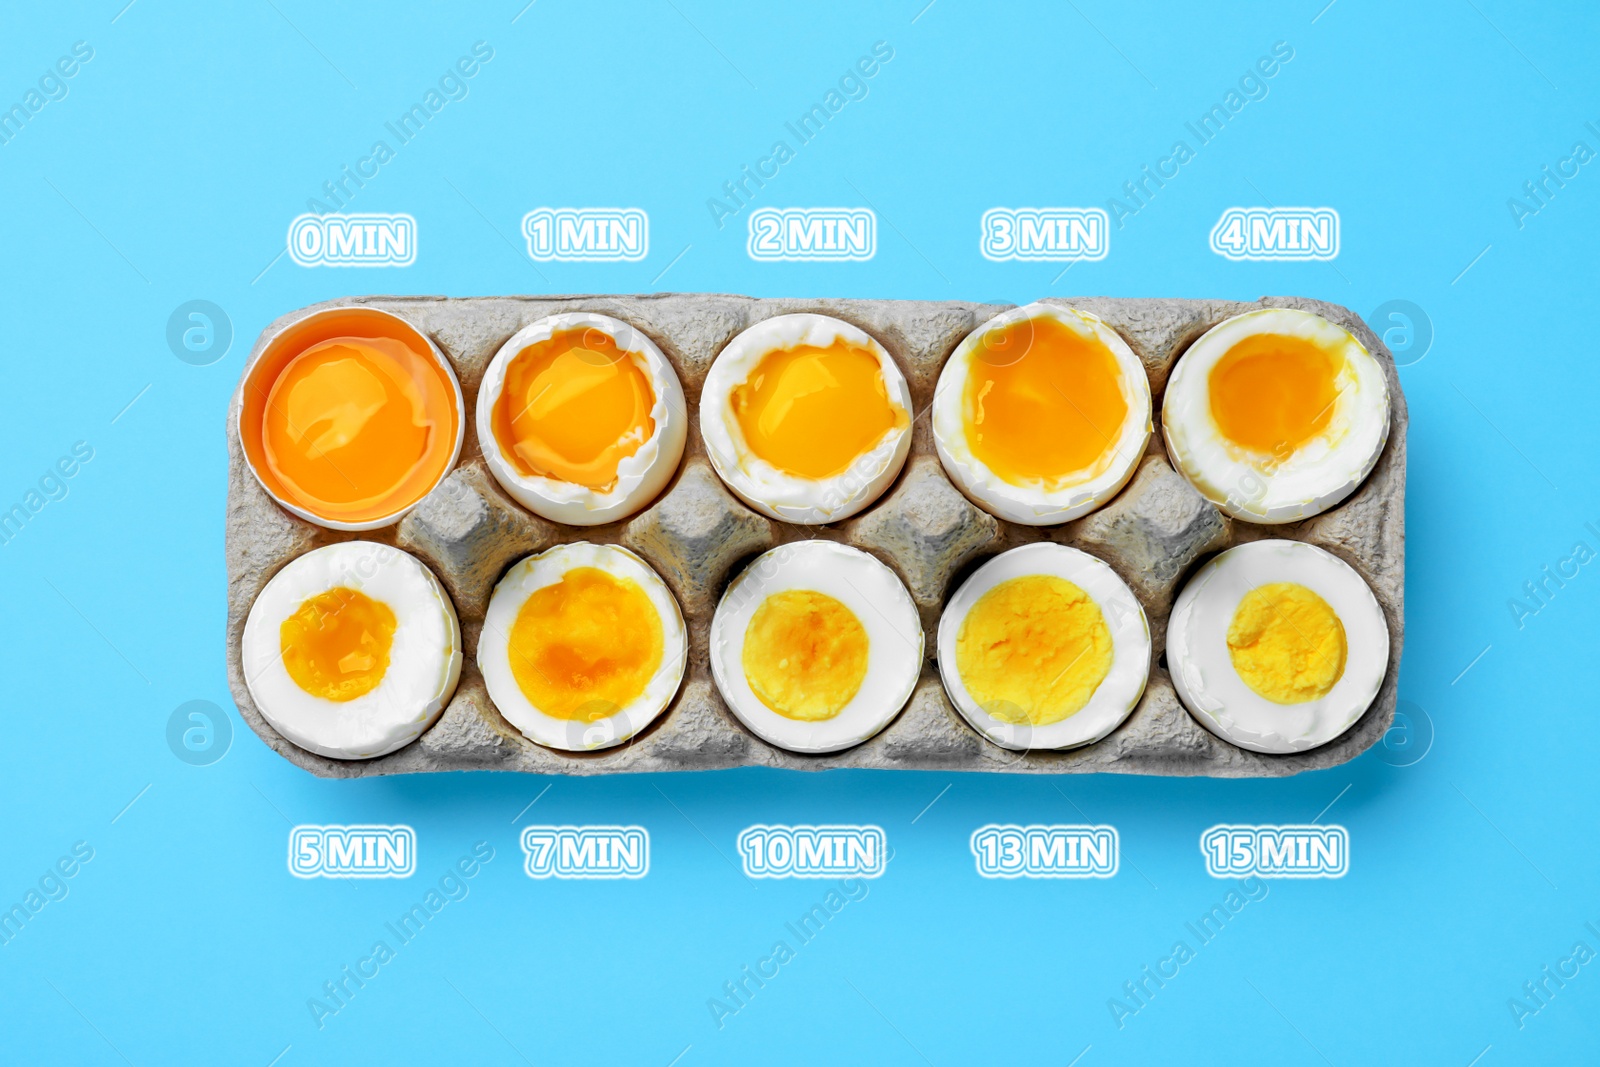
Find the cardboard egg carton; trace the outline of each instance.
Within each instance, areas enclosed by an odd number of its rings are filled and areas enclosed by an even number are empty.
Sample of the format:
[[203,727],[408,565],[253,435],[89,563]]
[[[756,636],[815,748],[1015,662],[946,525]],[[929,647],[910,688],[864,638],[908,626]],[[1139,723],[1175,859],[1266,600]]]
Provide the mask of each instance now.
[[[236,428],[237,390],[226,429],[230,459],[226,541],[228,579],[227,660],[232,692],[242,717],[276,752],[323,778],[480,769],[569,774],[698,770],[749,766],[1077,773],[1094,771],[1232,777],[1281,776],[1349,761],[1381,738],[1393,720],[1403,633],[1406,406],[1391,354],[1357,315],[1342,307],[1302,298],[1265,298],[1257,302],[1083,297],[1049,301],[1096,313],[1123,336],[1148,371],[1157,427],[1133,480],[1108,506],[1060,527],[1032,528],[1000,521],[969,502],[949,481],[935,455],[928,410],[942,363],[969,332],[1008,306],[952,302],[762,299],[728,295],[669,294],[636,296],[350,298],[298,310],[272,323],[255,343],[252,362],[278,328],[310,311],[337,306],[372,306],[401,316],[431,337],[455,367],[466,402],[466,439],[457,466],[434,492],[395,526],[360,534],[326,530],[287,514],[268,497],[245,467]],[[1370,478],[1340,506],[1304,522],[1266,527],[1229,519],[1201,497],[1167,462],[1159,430],[1160,404],[1169,372],[1186,347],[1212,325],[1255,307],[1291,307],[1315,312],[1349,329],[1385,367],[1392,405],[1388,442]],[[249,608],[268,579],[294,556],[353,537],[393,544],[418,556],[438,575],[454,600],[463,631],[465,659],[458,688],[440,719],[415,742],[378,760],[340,761],[309,753],[280,736],[255,708],[241,673],[240,640]],[[1167,618],[1176,591],[1201,560],[1232,545],[1268,537],[1306,540],[1346,560],[1369,582],[1391,628],[1390,663],[1379,698],[1353,727],[1324,747],[1293,755],[1266,755],[1237,748],[1206,731],[1181,707],[1163,663]],[[910,702],[881,733],[854,748],[823,756],[800,756],[772,747],[743,728],[719,699],[708,664],[708,633],[717,598],[747,560],[776,544],[813,537],[844,541],[874,554],[898,571],[919,608],[926,635],[926,662]],[[666,491],[647,508],[622,522],[587,528],[558,526],[513,504],[487,471],[472,427],[478,386],[491,357],[520,327],[565,311],[593,311],[621,319],[650,336],[676,367],[689,405],[690,436],[682,464]],[[793,312],[819,312],[857,324],[886,346],[907,378],[915,406],[913,445],[904,471],[875,504],[849,520],[826,526],[799,526],[768,520],[737,501],[712,470],[698,432],[698,399],[708,368],[727,341],[758,320]],[[1126,723],[1095,744],[1068,751],[1011,752],[989,743],[963,721],[946,698],[934,664],[936,626],[946,598],[981,561],[1007,548],[1048,538],[1106,560],[1139,596],[1150,622],[1154,653],[1147,690]],[[680,601],[689,634],[690,662],[680,693],[651,726],[620,747],[580,755],[544,748],[524,738],[493,706],[476,665],[477,638],[497,579],[517,560],[555,544],[578,540],[619,543],[640,554],[660,573]]]

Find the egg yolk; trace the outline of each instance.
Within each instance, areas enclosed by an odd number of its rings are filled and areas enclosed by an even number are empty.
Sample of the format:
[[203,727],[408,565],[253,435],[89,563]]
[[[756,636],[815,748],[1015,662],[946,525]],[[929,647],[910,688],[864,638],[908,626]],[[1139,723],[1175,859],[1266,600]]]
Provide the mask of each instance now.
[[656,396],[645,369],[607,334],[591,327],[559,332],[522,350],[507,365],[504,384],[492,413],[492,428],[504,456],[521,475],[544,477],[607,492],[616,484],[619,463],[636,453],[654,433],[655,423],[651,415]]
[[787,590],[771,594],[757,607],[746,630],[741,659],[748,683],[761,702],[779,715],[804,722],[832,719],[856,696],[868,671],[869,641],[865,628],[851,609],[834,597],[813,590]]
[[261,449],[268,480],[283,498],[328,521],[360,522],[385,517],[414,504],[437,482],[450,462],[457,426],[453,391],[433,357],[401,340],[382,336],[343,336],[315,343],[289,360],[273,380],[260,409]]
[[956,663],[963,684],[979,706],[995,719],[1015,724],[1045,725],[1063,720],[1085,707],[1110,670],[1115,656],[1111,635],[1099,606],[1077,585],[1053,575],[1026,575],[1001,582],[980,597],[961,624],[956,639]]
[[663,628],[659,612],[643,588],[630,578],[620,578],[594,567],[577,567],[567,571],[559,581],[535,591],[522,605],[509,634],[509,664],[521,691],[538,710],[551,717],[588,723],[611,717],[638,699],[662,665],[664,652]]
[[1284,459],[1323,432],[1328,427],[1339,394],[1338,377],[1344,363],[1341,353],[1303,338],[1259,333],[1243,339],[1222,356],[1209,372],[1208,387],[1211,416],[1222,434],[1240,447]]
[[279,625],[280,649],[286,670],[298,687],[315,697],[344,703],[365,695],[379,686],[387,672],[397,622],[391,607],[354,589],[340,586],[312,596]]
[[1227,643],[1234,670],[1254,692],[1278,704],[1297,704],[1325,697],[1342,677],[1347,655],[1346,635],[1341,620],[1323,598],[1309,588],[1295,583],[1270,583],[1252,590],[1241,600],[1228,628]]
[[986,331],[969,363],[963,401],[963,414],[968,445],[974,456],[1004,481],[1019,486],[1042,485],[1048,492],[1078,484],[1104,472],[1112,463],[1128,411],[1122,372],[1114,354],[1101,341],[1081,335],[1050,317],[1010,322]]
[[868,350],[840,340],[827,347],[805,346],[772,351],[763,356],[746,381],[732,389],[730,403],[747,446],[757,456],[785,473],[813,481],[833,477],[847,471],[858,457],[871,450],[892,431],[909,425],[909,415],[890,399],[877,355]]

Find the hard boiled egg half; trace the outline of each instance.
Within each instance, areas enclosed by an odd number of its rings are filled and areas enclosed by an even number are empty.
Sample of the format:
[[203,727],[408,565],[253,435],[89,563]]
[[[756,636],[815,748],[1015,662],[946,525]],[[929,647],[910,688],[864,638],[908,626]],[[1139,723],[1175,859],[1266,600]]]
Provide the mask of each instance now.
[[1074,519],[1105,503],[1127,483],[1143,454],[1151,431],[1151,402],[1148,378],[1141,362],[1121,337],[1097,316],[1073,309],[1038,303],[1005,312],[967,336],[941,370],[934,397],[932,423],[938,456],[955,484],[978,505],[1002,519],[1029,525],[1049,525]]
[[856,548],[816,539],[785,544],[758,557],[730,584],[714,615],[709,642],[714,683],[736,717],[762,740],[795,753],[828,753],[848,748],[876,734],[901,710],[915,687],[923,658],[923,633],[914,601],[898,577],[883,563]]
[[1167,638],[1167,664],[1178,695],[1195,719],[1210,731],[1242,748],[1271,753],[1301,752],[1330,742],[1356,722],[1376,698],[1388,666],[1389,634],[1383,613],[1366,582],[1346,563],[1314,545],[1288,540],[1261,540],[1231,548],[1206,563],[1180,592],[1170,616]]
[[438,580],[420,561],[402,550],[374,542],[350,541],[319,548],[293,560],[272,577],[251,607],[242,638],[242,666],[249,691],[260,712],[281,735],[303,748],[336,759],[364,759],[385,755],[413,741],[436,720],[456,687],[462,662],[460,631],[454,607]]
[[592,751],[621,744],[649,725],[670,703],[685,672],[687,639],[679,607],[661,578],[640,558],[625,548],[608,544],[575,543],[556,546],[513,565],[492,593],[476,655],[490,696],[504,717],[535,743],[568,751]]
[[815,525],[844,519],[872,503],[901,471],[911,444],[911,398],[905,379],[885,349],[861,328],[820,314],[789,314],[765,320],[737,335],[718,355],[708,373],[701,396],[699,421],[710,459],[721,479],[744,501],[772,519]]
[[946,606],[938,628],[938,665],[947,692],[961,715],[987,739],[1009,750],[1063,749],[1088,744],[1107,735],[1128,717],[1144,692],[1150,668],[1151,638],[1145,613],[1132,592],[1106,563],[1077,549],[1042,541],[1003,552],[976,570]]
[[1261,309],[1230,318],[1205,333],[1181,357],[1170,379],[1163,399],[1162,422],[1167,448],[1177,467],[1208,500],[1233,517],[1257,523],[1285,523],[1312,517],[1342,501],[1360,485],[1377,461],[1388,435],[1389,401],[1386,373],[1378,362],[1347,330],[1311,312],[1289,309]]
[[667,485],[682,458],[687,432],[687,413],[678,376],[658,347],[645,334],[618,320],[594,313],[565,313],[542,319],[520,330],[501,347],[487,368],[479,390],[476,417],[478,440],[491,473],[513,498],[539,516],[564,524],[590,526],[619,520],[643,508]]

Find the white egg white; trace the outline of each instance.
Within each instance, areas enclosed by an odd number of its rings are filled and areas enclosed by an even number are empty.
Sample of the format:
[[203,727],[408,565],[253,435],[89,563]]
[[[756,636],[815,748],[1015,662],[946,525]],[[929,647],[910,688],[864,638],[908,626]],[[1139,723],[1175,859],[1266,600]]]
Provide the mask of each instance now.
[[[910,697],[920,673],[924,648],[923,631],[914,601],[896,574],[878,559],[858,549],[826,540],[788,542],[759,556],[729,585],[714,614],[710,638],[711,663],[715,684],[734,716],[763,741],[792,752],[812,754],[834,752],[849,748],[877,734],[900,712]],[[851,610],[866,631],[869,646],[867,672],[856,695],[831,719],[800,722],[771,710],[753,691],[743,667],[744,642],[753,614],[770,595],[788,590],[809,590],[832,596]]]
[[[1263,540],[1239,545],[1214,557],[1193,576],[1177,597],[1169,620],[1167,636],[1167,666],[1180,699],[1196,721],[1216,735],[1243,748],[1266,753],[1304,752],[1333,740],[1355,723],[1375,700],[1388,668],[1389,633],[1383,612],[1365,581],[1348,564],[1316,546],[1291,540]],[[1339,617],[1347,640],[1345,670],[1327,696],[1297,704],[1278,704],[1256,693],[1234,670],[1226,635],[1242,598],[1253,589],[1279,581],[1302,585],[1319,595]]]
[[[978,568],[951,598],[940,619],[937,635],[937,661],[945,690],[963,718],[991,742],[1015,751],[1068,749],[1102,739],[1127,719],[1142,697],[1149,677],[1152,644],[1147,618],[1135,595],[1107,563],[1082,551],[1053,542],[1039,542],[1005,551]],[[957,660],[957,638],[968,614],[982,596],[1005,581],[1032,575],[1054,576],[1078,586],[1099,607],[1112,639],[1113,661],[1108,673],[1083,708],[1057,722],[1041,725],[1008,722],[990,715],[970,693],[962,681]]]
[[[1194,342],[1179,360],[1169,380],[1162,402],[1163,435],[1174,464],[1207,499],[1232,517],[1266,525],[1293,522],[1315,516],[1343,500],[1361,484],[1376,463],[1386,441],[1389,425],[1388,380],[1380,363],[1347,330],[1311,312],[1278,308],[1251,311],[1223,321]],[[1219,360],[1244,339],[1258,333],[1304,338],[1342,354],[1344,366],[1337,378],[1338,394],[1325,432],[1289,454],[1268,457],[1241,448],[1224,437],[1211,414],[1208,378]]]
[[[478,645],[477,661],[491,699],[503,716],[529,739],[545,747],[567,751],[596,751],[622,744],[654,721],[674,698],[686,670],[687,636],[678,603],[664,582],[643,559],[622,546],[579,542],[559,545],[520,560],[505,574],[492,593]],[[568,571],[582,567],[599,569],[616,578],[633,580],[644,592],[660,618],[663,639],[662,662],[637,698],[610,716],[590,723],[547,714],[535,706],[519,685],[511,668],[509,640],[517,616],[532,593],[561,581]]]
[[[647,505],[669,482],[681,460],[687,437],[688,416],[681,384],[670,362],[648,336],[622,321],[597,313],[575,312],[555,315],[536,321],[514,334],[497,352],[481,380],[476,409],[476,426],[481,451],[494,478],[513,498],[534,513],[552,521],[577,526],[599,525],[627,517]],[[595,330],[612,338],[614,345],[646,373],[654,398],[650,413],[655,429],[638,450],[618,463],[616,480],[606,492],[552,478],[523,475],[505,455],[493,431],[493,413],[503,389],[508,366],[521,352],[561,331]]]
[[[1046,303],[1034,303],[1002,313],[977,328],[963,340],[941,370],[933,400],[932,423],[937,454],[953,482],[976,504],[1002,519],[1033,526],[1057,524],[1081,517],[1113,498],[1130,479],[1144,453],[1152,429],[1149,381],[1142,363],[1116,331],[1092,313]],[[992,338],[1001,330],[1039,318],[1051,318],[1081,336],[1100,342],[1113,354],[1121,374],[1121,389],[1128,411],[1112,445],[1116,451],[1107,469],[1076,484],[1048,488],[1042,484],[1018,485],[1003,479],[974,454],[968,442],[964,399],[970,370],[976,360],[995,359]]]
[[[906,380],[886,350],[866,332],[844,321],[818,314],[788,314],[764,320],[740,333],[718,354],[709,371],[702,390],[699,415],[701,430],[713,467],[730,489],[746,503],[772,519],[801,524],[831,523],[851,516],[875,501],[900,472],[910,451],[912,403]],[[876,355],[890,403],[906,413],[906,426],[891,429],[877,445],[861,455],[845,472],[827,479],[801,478],[772,466],[749,449],[731,404],[733,390],[744,383],[766,354],[804,346],[827,347],[840,340]]]
[[[451,600],[433,573],[411,554],[376,542],[350,541],[319,548],[294,559],[271,578],[251,608],[242,637],[241,660],[247,686],[257,709],[279,733],[299,747],[336,759],[369,759],[390,753],[413,741],[438,718],[457,685],[463,657],[458,619]],[[309,598],[339,587],[351,588],[388,606],[396,620],[387,671],[374,690],[348,701],[333,701],[308,693],[295,682],[284,665],[279,627]]]

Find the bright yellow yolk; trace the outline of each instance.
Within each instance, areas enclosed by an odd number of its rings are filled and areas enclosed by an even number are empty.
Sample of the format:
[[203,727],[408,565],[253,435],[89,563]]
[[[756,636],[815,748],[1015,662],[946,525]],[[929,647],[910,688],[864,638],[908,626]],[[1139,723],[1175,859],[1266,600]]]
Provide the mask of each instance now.
[[806,346],[774,351],[764,355],[746,381],[732,389],[730,402],[747,446],[759,457],[780,470],[797,477],[818,480],[841,474],[893,430],[909,425],[909,414],[890,400],[878,358],[871,352],[840,340],[825,348]]
[[1212,417],[1223,435],[1242,448],[1284,458],[1323,432],[1329,424],[1338,395],[1338,376],[1343,366],[1342,354],[1301,338],[1278,335],[1260,334],[1249,336],[1231,348],[1210,370],[1208,385]]
[[312,345],[287,363],[273,382],[262,411],[263,449],[269,475],[283,497],[324,518],[341,521],[361,521],[383,517],[415,502],[441,476],[449,462],[455,435],[454,397],[437,364],[400,340],[382,337],[341,337]]
[[1250,591],[1237,607],[1227,634],[1230,658],[1237,673],[1253,691],[1278,704],[1297,704],[1327,696],[1343,674],[1347,654],[1346,635],[1340,619],[1324,599],[1310,589],[1295,583],[1270,583]]
[[279,627],[282,660],[293,681],[308,694],[332,701],[345,702],[369,693],[381,683],[389,665],[397,618],[389,606],[349,587],[337,587],[308,598]]
[[1084,337],[1049,317],[1011,322],[985,332],[969,364],[963,400],[963,413],[968,444],[975,457],[1006,482],[1016,485],[1041,485],[1051,491],[1081,483],[1107,470],[1113,459],[1128,411],[1122,372],[1112,352],[1097,340]]
[[503,387],[492,414],[493,431],[504,455],[523,476],[541,476],[606,492],[615,484],[619,462],[636,453],[655,431],[651,413],[656,397],[645,369],[607,334],[591,328],[562,331],[519,352],[507,365]]
[[956,659],[961,681],[976,702],[992,717],[1014,724],[1045,725],[1063,720],[1084,707],[1109,672],[1114,658],[1112,638],[1099,606],[1077,585],[1053,575],[1027,575],[1001,582],[978,599],[961,624],[956,640]]
[[509,635],[509,664],[521,691],[540,712],[558,718],[591,723],[615,714],[637,700],[662,664],[664,644],[662,622],[655,606],[637,582],[590,567],[577,567],[567,571],[560,581],[535,591],[521,607]]
[[748,682],[759,699],[775,713],[800,721],[822,721],[836,716],[856,695],[867,673],[870,640],[858,617],[845,604],[827,594],[809,590],[785,590],[768,596],[756,609],[746,630],[741,660]]

